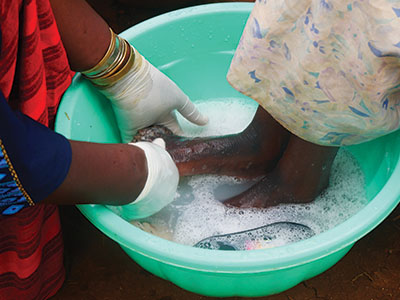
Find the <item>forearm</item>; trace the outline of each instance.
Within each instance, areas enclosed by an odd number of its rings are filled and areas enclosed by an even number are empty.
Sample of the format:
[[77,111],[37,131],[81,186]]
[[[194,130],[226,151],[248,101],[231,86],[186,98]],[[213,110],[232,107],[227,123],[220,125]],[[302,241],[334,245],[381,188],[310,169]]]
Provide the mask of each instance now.
[[[141,148],[126,144],[105,144],[71,141],[21,113],[12,111],[0,90],[0,184],[5,188],[0,190],[0,212],[8,207],[19,207],[41,203],[72,204],[93,203],[116,204],[116,205],[129,203],[137,199],[144,187],[148,176],[148,170],[147,157]],[[14,195],[18,195],[18,200]]]
[[70,141],[72,152],[72,159],[69,171],[67,176],[63,183],[48,197],[42,202],[46,203],[67,204],[82,204],[86,203],[95,204],[111,204],[120,205],[130,203],[136,199],[144,187],[147,177],[147,166],[145,154],[140,148],[125,144],[101,144],[84,142]]
[[62,41],[67,53],[71,68],[75,71],[81,71],[89,69],[94,66],[99,62],[106,52],[110,42],[110,33],[108,25],[101,16],[97,14],[95,10],[84,0],[50,0],[50,1]]

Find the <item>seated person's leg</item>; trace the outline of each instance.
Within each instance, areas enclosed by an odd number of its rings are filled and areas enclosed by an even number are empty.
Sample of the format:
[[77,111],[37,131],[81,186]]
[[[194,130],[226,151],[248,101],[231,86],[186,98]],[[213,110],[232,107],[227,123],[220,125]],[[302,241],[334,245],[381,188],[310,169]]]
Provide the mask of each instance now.
[[201,174],[215,174],[245,177],[254,177],[266,175],[251,188],[238,196],[227,200],[224,204],[241,207],[267,207],[277,205],[281,203],[303,203],[310,202],[324,190],[328,184],[331,166],[336,155],[338,148],[320,146],[306,141],[291,134],[270,116],[263,108],[259,107],[251,124],[241,133],[227,136],[211,138],[184,138],[170,134],[160,136],[166,141],[168,151],[177,165],[181,176]]
[[286,149],[282,157],[273,171],[268,174],[256,184],[248,190],[239,195],[225,201],[226,205],[241,207],[268,207],[284,203],[305,203],[313,201],[328,185],[331,167],[338,150],[338,147],[326,147],[307,142],[293,135],[291,135]]
[[227,136],[207,138],[185,138],[172,135],[160,135],[166,141],[167,151],[170,153],[178,168],[181,176],[185,176],[199,174],[210,174],[231,175],[243,177],[254,177],[266,174],[268,171],[272,170],[278,161],[287,143],[289,133],[264,110],[263,108],[259,107],[251,123],[243,132]]

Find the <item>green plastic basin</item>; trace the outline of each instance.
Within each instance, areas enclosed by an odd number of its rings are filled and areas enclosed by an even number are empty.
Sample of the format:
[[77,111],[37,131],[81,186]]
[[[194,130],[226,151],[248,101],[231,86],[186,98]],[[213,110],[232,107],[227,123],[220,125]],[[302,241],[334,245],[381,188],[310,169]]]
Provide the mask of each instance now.
[[[353,244],[377,226],[398,205],[400,190],[400,170],[399,165],[400,133],[394,133],[374,141],[348,148],[359,162],[365,175],[368,204],[355,215],[332,229],[306,240],[280,247],[270,249],[246,251],[213,251],[182,245],[159,238],[136,228],[102,205],[78,205],[82,213],[107,236],[116,241],[131,258],[148,271],[189,291],[210,296],[263,296],[281,292],[330,268],[349,251]],[[131,28],[122,34],[152,63],[172,78],[194,101],[227,97],[241,99],[246,98],[229,86],[225,78],[232,57],[252,7],[250,3],[221,3],[192,7],[175,11],[150,19]],[[111,107],[107,101],[78,74],[61,101],[56,122],[56,130],[67,137],[76,140],[110,143],[121,142]]]

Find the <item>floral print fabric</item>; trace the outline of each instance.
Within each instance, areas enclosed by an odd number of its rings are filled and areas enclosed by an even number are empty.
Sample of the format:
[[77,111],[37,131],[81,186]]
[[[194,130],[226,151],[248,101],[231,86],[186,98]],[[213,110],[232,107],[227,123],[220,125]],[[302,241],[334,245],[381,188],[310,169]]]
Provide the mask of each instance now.
[[370,140],[391,132],[399,128],[400,64],[400,0],[366,0],[362,1],[326,0],[258,0],[255,4],[235,53],[227,78],[236,89],[254,99],[286,128],[294,134],[306,140],[320,145],[335,146],[355,144]]

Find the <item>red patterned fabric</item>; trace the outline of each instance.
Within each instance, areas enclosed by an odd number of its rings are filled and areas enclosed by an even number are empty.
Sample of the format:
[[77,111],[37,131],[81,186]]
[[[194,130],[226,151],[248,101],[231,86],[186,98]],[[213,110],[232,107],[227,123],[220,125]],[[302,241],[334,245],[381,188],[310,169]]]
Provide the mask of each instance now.
[[[7,99],[10,106],[21,111],[32,118],[49,127],[53,126],[55,115],[61,96],[71,82],[73,74],[70,69],[65,51],[62,44],[48,0],[0,0],[0,25],[1,35],[0,68],[0,89]],[[64,281],[63,252],[63,245],[58,210],[55,205],[39,205],[24,209],[20,212],[10,216],[0,216],[0,300],[36,300],[47,299],[56,293]]]

